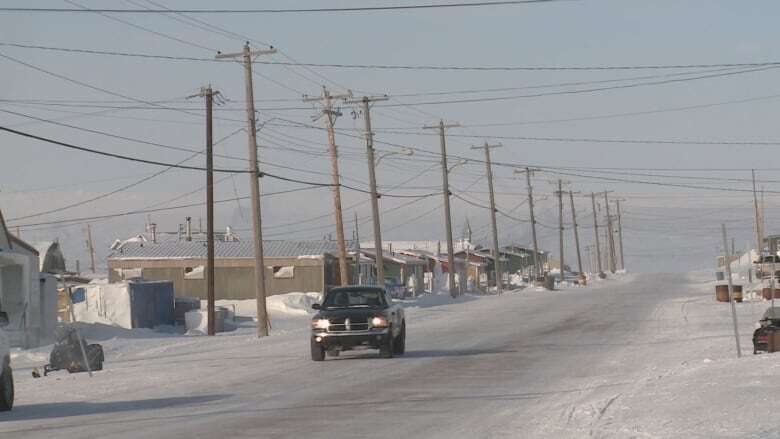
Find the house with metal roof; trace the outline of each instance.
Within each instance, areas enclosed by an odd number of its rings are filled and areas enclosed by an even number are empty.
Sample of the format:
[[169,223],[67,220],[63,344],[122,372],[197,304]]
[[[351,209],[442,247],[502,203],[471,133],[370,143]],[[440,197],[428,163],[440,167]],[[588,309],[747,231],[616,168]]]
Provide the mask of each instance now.
[[[206,243],[198,241],[179,241],[159,243],[145,242],[129,243],[114,250],[108,255],[109,283],[135,278],[142,278],[146,280],[169,280],[173,282],[175,294],[179,296],[206,298],[205,266],[206,262]],[[263,241],[266,287],[267,294],[272,295],[293,292],[323,292],[328,288],[339,284],[339,275],[336,242],[324,241]],[[252,241],[215,241],[215,294],[217,299],[255,299],[254,276],[254,252]]]
[[[383,251],[382,256],[386,286],[390,284],[405,286],[412,295],[418,295],[424,293],[424,277],[426,261],[421,258],[407,254]],[[376,250],[372,248],[363,248],[359,250],[363,256],[371,260],[374,266],[377,258]]]

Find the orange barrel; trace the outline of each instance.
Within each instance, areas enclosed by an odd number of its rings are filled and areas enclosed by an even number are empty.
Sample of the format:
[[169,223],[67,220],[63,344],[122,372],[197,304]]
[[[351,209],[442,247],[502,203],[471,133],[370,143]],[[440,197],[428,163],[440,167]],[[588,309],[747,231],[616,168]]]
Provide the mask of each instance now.
[[728,285],[716,285],[716,300],[719,302],[728,302]]
[[[762,291],[762,295],[763,299],[767,300],[771,300],[772,298],[772,289],[770,288],[763,288]],[[774,298],[780,298],[780,289],[776,288],[775,287],[774,294]]]
[[743,301],[742,286],[740,285],[733,285],[733,300],[734,300],[741,303]]

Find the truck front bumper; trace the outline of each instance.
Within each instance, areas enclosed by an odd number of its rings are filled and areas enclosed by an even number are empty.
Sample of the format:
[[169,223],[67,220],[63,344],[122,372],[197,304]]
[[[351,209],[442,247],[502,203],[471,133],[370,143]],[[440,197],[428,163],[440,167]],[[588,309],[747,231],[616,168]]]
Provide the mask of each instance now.
[[313,343],[323,346],[327,350],[337,349],[346,350],[363,347],[366,348],[378,349],[389,342],[390,334],[388,329],[382,330],[355,331],[333,332],[329,332],[319,331],[313,332],[311,338]]

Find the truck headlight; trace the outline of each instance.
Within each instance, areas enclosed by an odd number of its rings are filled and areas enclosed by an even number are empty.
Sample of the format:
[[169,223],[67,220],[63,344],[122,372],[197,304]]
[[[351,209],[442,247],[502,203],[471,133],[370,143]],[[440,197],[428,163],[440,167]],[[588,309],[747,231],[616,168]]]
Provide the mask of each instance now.
[[315,319],[311,322],[313,330],[314,329],[319,329],[326,330],[330,327],[330,323],[328,319]]
[[386,328],[388,325],[387,319],[381,316],[377,316],[372,318],[370,322],[372,327],[379,328]]

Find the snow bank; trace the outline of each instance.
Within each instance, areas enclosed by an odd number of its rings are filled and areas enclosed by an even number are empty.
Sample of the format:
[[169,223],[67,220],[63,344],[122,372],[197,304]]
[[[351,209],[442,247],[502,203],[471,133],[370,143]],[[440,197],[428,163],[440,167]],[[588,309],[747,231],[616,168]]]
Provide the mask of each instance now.
[[[304,316],[310,314],[314,303],[319,303],[321,299],[321,294],[317,292],[291,292],[293,293],[280,294],[267,297],[266,302],[266,306],[269,313],[272,317],[281,318],[295,316]],[[247,299],[243,300],[219,300],[215,302],[215,306],[228,308],[235,316],[257,318],[257,313],[256,300],[252,299]],[[201,301],[201,308],[205,309],[207,305],[207,301]]]

